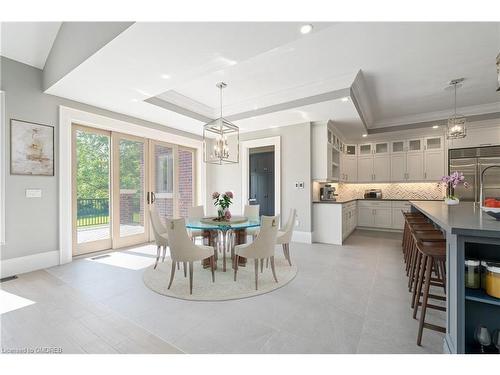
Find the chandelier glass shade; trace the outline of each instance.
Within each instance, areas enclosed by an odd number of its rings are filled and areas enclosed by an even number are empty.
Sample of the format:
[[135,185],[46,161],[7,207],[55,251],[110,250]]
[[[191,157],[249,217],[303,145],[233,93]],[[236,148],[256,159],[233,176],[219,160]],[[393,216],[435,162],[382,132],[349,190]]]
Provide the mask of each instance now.
[[457,84],[459,88],[464,79],[463,78],[459,79],[451,80],[450,85],[453,86],[454,92],[454,114],[448,119],[447,128],[447,139],[458,139],[466,137],[466,117],[457,113]]
[[223,118],[222,113],[222,91],[227,85],[222,82],[217,84],[217,86],[220,90],[220,117],[204,125],[203,129],[204,161],[205,163],[216,164],[224,164],[239,163],[239,128],[229,121]]

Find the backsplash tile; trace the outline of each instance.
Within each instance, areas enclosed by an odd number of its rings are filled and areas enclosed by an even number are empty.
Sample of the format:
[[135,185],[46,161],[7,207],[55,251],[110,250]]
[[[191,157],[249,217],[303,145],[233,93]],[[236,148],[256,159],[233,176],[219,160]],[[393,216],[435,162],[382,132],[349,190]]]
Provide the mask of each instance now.
[[365,190],[370,189],[382,189],[382,197],[386,199],[415,199],[442,200],[445,194],[445,188],[432,181],[431,183],[357,183],[347,184],[343,183],[335,184],[337,187],[338,200],[348,200],[352,199],[363,198]]

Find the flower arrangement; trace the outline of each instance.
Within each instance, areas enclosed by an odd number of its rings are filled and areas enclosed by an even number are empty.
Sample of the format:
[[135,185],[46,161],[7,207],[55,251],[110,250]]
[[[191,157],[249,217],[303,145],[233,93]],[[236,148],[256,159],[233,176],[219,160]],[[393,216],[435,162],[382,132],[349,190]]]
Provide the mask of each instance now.
[[465,181],[465,177],[462,172],[455,171],[451,174],[442,177],[438,185],[446,185],[446,191],[445,202],[448,204],[457,204],[459,201],[459,199],[453,195],[455,188],[461,184],[467,189],[470,185]]
[[233,191],[228,191],[221,194],[218,192],[212,192],[212,198],[214,201],[214,206],[217,207],[218,213],[218,217],[214,220],[221,221],[229,221],[232,215],[229,210],[230,205],[233,203],[232,200],[234,197]]

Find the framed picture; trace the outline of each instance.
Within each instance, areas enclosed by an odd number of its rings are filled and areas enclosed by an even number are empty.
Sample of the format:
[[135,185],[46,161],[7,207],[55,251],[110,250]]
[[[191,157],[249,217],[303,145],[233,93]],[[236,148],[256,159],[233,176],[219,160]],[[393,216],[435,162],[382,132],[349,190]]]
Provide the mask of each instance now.
[[12,175],[54,176],[54,127],[46,125],[19,120],[11,119],[10,124],[10,150],[11,162],[10,167]]

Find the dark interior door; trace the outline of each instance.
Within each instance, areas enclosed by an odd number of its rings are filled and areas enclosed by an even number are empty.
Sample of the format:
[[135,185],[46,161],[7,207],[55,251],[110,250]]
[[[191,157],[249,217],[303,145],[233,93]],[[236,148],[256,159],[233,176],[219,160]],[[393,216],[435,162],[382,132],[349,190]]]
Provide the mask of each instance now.
[[270,216],[274,215],[274,163],[274,152],[264,152],[260,153],[250,154],[249,163],[250,182],[249,191],[249,204],[260,204],[260,215],[266,215]]

